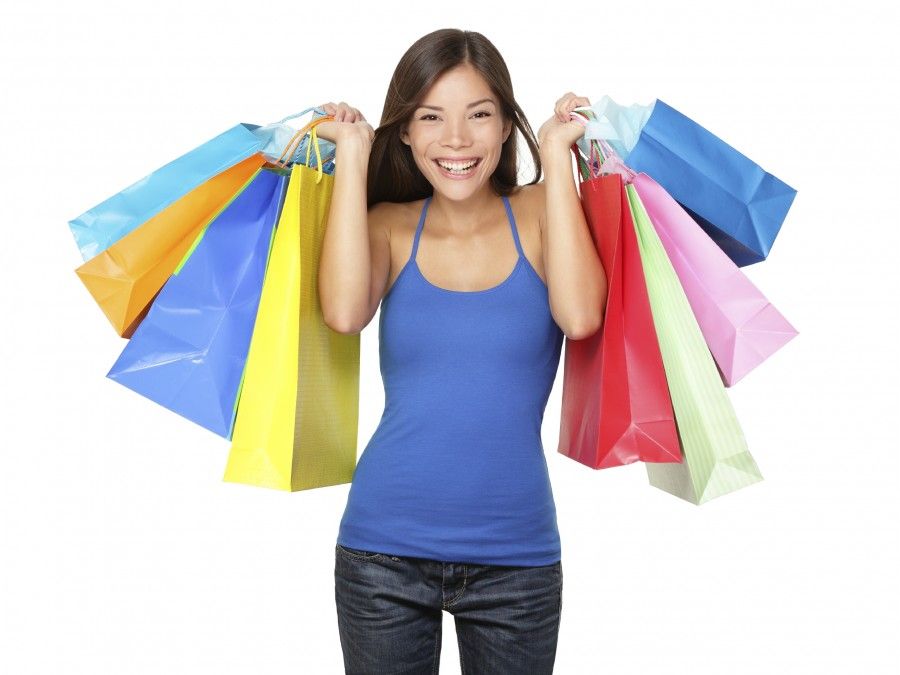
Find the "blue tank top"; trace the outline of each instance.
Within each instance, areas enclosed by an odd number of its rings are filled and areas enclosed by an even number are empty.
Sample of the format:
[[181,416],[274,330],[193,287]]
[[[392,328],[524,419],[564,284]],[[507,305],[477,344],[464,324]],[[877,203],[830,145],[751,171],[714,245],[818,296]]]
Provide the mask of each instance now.
[[415,259],[431,196],[424,201],[409,259],[381,302],[379,325],[380,368],[385,392],[385,407],[379,423],[356,465],[336,543],[356,549],[460,563],[532,566],[555,564],[562,556],[553,495],[541,435],[544,412],[557,370],[564,335],[550,313],[547,287],[524,254],[508,198],[502,197],[519,257],[511,274],[498,285],[482,290],[460,291],[441,288],[425,279]]

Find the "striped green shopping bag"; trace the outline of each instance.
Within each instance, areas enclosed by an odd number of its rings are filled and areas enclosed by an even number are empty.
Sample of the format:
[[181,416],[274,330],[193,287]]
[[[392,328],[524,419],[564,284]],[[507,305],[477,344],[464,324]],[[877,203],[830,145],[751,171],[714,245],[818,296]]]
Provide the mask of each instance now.
[[678,277],[633,185],[628,184],[626,188],[639,245],[655,329],[657,333],[684,457],[681,463],[645,463],[651,485],[695,504],[700,504],[762,480],[759,470],[747,447],[746,441],[717,368]]

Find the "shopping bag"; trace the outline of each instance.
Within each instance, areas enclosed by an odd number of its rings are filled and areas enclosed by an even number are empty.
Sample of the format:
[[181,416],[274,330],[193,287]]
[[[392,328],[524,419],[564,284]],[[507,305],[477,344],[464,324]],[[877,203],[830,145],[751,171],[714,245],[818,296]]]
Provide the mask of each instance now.
[[[309,123],[298,131],[287,125],[287,121],[304,115],[313,110],[312,122],[328,117],[322,108],[310,107],[301,112],[287,116],[278,122],[254,129],[254,133],[266,142],[260,150],[271,159],[287,164],[300,162],[311,168],[319,169],[320,163],[323,173],[334,174],[334,156],[336,152],[336,145],[332,142],[307,132],[311,128]],[[313,147],[317,148],[314,156],[312,152]]]
[[671,262],[726,386],[731,386],[797,335],[797,331],[734,263],[667,192],[647,174],[642,173],[635,177],[632,183]]
[[205,227],[236,197],[266,160],[262,153],[256,153],[197,187],[80,267],[76,271],[120,336],[130,337],[145,315],[151,302]]
[[[267,160],[265,168],[272,170],[288,171],[291,163],[301,162],[308,166],[325,173],[334,174],[334,157],[336,150],[335,144],[320,137],[314,131],[308,133],[317,123],[309,123],[299,130],[286,126],[285,121],[305,114],[311,110],[316,111],[313,116],[313,122],[326,117],[324,112],[319,113],[320,108],[308,108],[304,111],[287,117],[279,122],[264,127],[254,128],[252,132],[262,139],[269,139],[260,150]],[[208,225],[203,228],[176,268],[175,273],[183,266],[203,238]]]
[[633,185],[629,184],[626,188],[645,274],[654,323],[660,346],[683,453],[683,462],[646,464],[650,484],[695,504],[700,504],[762,480],[759,470],[747,447],[743,433],[716,367],[677,275]]
[[356,465],[358,425],[360,335],[336,333],[325,324],[318,297],[318,260],[333,187],[333,177],[300,164],[293,164],[285,202],[278,224],[250,346],[224,478],[225,481],[291,491],[349,483]]
[[578,142],[578,146],[589,155],[589,144],[595,140],[602,140],[609,144],[619,157],[626,157],[637,142],[643,128],[653,109],[653,105],[634,104],[627,106],[616,104],[608,95],[604,95],[600,100],[588,106],[576,108],[576,110],[588,110],[590,113],[585,124],[585,134]]
[[604,468],[636,462],[680,462],[681,455],[673,411],[643,275],[643,271],[622,178],[618,173],[591,176],[582,162],[581,201],[594,243],[607,276],[608,296],[602,327],[592,335],[582,340],[565,339],[560,430],[558,452],[592,468]]
[[[271,161],[281,154],[294,130],[284,124],[287,120],[304,115],[312,109],[316,115],[325,115],[323,110],[311,107],[299,113],[286,117],[279,122],[263,126],[246,123],[237,124],[144,177],[70,221],[69,226],[84,260],[88,261],[179,199],[212,178],[260,151]],[[320,143],[326,157],[334,153],[335,145],[321,138]],[[300,145],[287,160],[292,161],[307,151],[305,145]],[[326,172],[333,173],[333,160],[323,167]]]
[[259,151],[261,139],[252,133],[251,125],[237,124],[115,194],[69,222],[70,228],[85,261],[90,260],[142,224],[188,193],[217,175]]
[[288,173],[267,165],[256,173],[247,186],[211,223],[184,264],[166,283],[107,376],[149,399],[226,438],[231,437],[239,387],[248,352],[276,221],[281,209]]
[[[648,174],[679,202],[726,254],[740,267],[764,260],[768,256],[796,194],[794,189],[693,120],[657,98],[652,105],[634,144],[622,158],[632,170]],[[608,136],[617,141],[624,137],[632,138],[633,121],[642,117],[634,112],[620,116],[628,122],[617,129],[616,105],[606,96],[595,109],[599,118],[587,124],[584,137],[580,142],[583,148],[590,140]]]

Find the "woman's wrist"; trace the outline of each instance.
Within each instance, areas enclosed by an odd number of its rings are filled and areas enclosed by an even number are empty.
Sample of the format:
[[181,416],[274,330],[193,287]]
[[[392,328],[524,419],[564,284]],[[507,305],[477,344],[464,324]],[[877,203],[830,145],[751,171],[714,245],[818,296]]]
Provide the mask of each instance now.
[[571,160],[569,156],[571,151],[569,145],[563,145],[562,141],[552,136],[546,136],[539,141],[539,156],[543,162],[553,163],[563,161],[570,162]]
[[335,153],[336,157],[345,157],[350,156],[368,159],[371,149],[371,142],[363,135],[359,133],[352,133],[339,137],[335,142]]
[[357,144],[369,150],[374,136],[374,131],[368,123],[362,122],[348,124],[341,124],[338,129],[336,137],[336,145],[344,144],[350,146]]
[[564,147],[559,144],[550,143],[541,145],[539,149],[539,155],[543,166],[547,169],[563,168],[567,171],[571,171],[571,165],[572,159],[570,147]]

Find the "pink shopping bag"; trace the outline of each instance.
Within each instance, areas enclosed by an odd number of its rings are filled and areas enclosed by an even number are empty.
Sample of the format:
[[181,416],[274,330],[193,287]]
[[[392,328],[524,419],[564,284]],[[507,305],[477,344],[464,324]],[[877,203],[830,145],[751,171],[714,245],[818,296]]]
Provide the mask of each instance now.
[[740,269],[668,192],[646,173],[639,173],[632,182],[674,267],[726,386],[733,385],[799,333],[755,286]]

